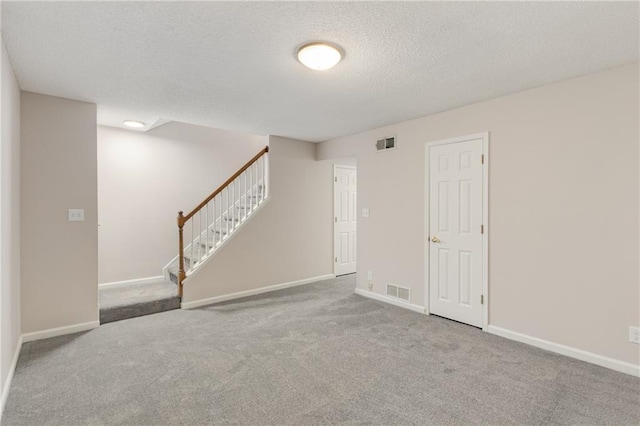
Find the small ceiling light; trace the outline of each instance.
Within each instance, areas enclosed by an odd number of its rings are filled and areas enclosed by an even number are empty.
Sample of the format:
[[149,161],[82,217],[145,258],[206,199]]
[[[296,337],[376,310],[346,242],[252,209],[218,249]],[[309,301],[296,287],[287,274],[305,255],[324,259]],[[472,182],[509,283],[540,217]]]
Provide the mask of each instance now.
[[303,45],[299,49],[297,55],[298,60],[303,64],[309,68],[320,71],[327,70],[335,66],[341,60],[343,55],[341,51],[337,46],[324,42],[314,42]]
[[125,126],[132,128],[140,129],[145,127],[145,123],[139,121],[131,120],[126,120],[123,122]]

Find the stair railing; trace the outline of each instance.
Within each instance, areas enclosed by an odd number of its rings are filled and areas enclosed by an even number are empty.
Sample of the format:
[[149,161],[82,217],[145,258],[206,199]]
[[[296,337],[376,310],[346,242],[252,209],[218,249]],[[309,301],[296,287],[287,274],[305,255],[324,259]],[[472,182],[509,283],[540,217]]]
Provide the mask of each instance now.
[[[269,174],[268,155],[269,147],[266,146],[194,209],[186,215],[180,210],[177,218],[179,241],[179,266],[178,277],[179,297],[183,296],[183,281],[218,248],[223,244],[240,225],[244,223],[255,210],[262,204],[269,194]],[[190,231],[189,238],[185,241],[185,227]]]

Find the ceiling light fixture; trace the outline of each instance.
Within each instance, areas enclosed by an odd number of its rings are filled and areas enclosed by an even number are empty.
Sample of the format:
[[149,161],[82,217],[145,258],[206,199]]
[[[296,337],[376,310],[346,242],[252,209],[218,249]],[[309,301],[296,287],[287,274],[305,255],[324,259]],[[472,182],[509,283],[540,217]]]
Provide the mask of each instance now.
[[143,122],[132,120],[126,120],[122,123],[124,123],[124,125],[130,128],[135,128],[137,129],[144,128],[146,124]]
[[312,42],[304,45],[299,48],[297,54],[298,60],[304,65],[314,70],[324,71],[334,67],[342,59],[343,55],[341,49],[334,45],[326,42]]

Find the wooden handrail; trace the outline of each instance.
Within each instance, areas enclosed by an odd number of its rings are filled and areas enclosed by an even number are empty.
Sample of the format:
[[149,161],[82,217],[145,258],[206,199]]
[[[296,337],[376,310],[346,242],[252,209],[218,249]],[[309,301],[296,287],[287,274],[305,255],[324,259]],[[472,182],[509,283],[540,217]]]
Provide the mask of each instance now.
[[178,223],[180,227],[180,222],[182,219],[182,226],[188,220],[192,217],[200,210],[205,206],[217,195],[254,163],[263,155],[269,151],[269,146],[265,146],[265,147],[234,174],[217,189],[195,208],[188,214],[178,218]]

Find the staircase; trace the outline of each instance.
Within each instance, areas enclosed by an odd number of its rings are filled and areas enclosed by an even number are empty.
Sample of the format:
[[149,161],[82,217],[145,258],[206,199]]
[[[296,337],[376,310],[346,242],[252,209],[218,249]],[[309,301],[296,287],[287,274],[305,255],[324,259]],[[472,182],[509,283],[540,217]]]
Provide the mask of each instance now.
[[[253,217],[267,202],[269,194],[267,146],[263,149],[193,210],[186,215],[181,211],[178,216],[179,246],[177,256],[163,268],[164,281],[99,288],[100,320],[101,324],[180,308],[184,281],[225,245],[239,229]],[[179,289],[176,293],[176,283]]]
[[184,281],[221,249],[232,237],[268,200],[269,195],[268,174],[268,145],[257,154],[222,185],[194,209],[186,215],[181,211],[177,217],[179,237],[178,255],[162,270],[165,278],[178,285],[178,296],[182,297]]
[[[184,265],[188,276],[226,242],[231,236],[256,210],[266,199],[264,188],[264,184],[260,183],[246,196],[241,196],[242,200],[238,200],[235,206],[229,211],[225,211],[220,220],[208,228],[200,237],[195,239],[195,244],[189,244],[184,251]],[[167,269],[169,280],[177,285],[180,270],[177,257]]]

